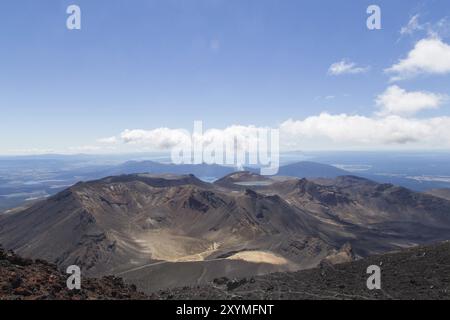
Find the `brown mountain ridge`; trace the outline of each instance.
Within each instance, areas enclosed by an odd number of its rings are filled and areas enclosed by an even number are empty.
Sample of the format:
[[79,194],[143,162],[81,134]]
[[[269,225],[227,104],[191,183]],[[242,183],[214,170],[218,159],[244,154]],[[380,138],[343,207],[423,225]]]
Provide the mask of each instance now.
[[[213,184],[204,182],[191,175],[158,175],[142,174],[117,176],[78,184],[23,211],[0,216],[0,243],[25,257],[45,259],[63,268],[69,265],[79,265],[86,276],[118,275],[146,292],[153,292],[159,289],[206,283],[218,277],[244,277],[314,268],[325,261],[344,262],[384,252],[442,240],[450,239],[450,201],[398,187],[349,176],[327,179],[268,178],[248,173],[234,173]],[[347,254],[350,247],[353,255]]]

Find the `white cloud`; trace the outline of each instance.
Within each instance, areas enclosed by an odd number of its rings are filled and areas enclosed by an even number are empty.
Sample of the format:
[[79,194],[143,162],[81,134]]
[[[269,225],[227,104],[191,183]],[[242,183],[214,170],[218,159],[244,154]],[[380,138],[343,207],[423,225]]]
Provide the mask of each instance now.
[[443,103],[447,96],[444,95],[421,91],[409,92],[395,85],[387,88],[385,92],[378,96],[376,100],[376,104],[380,109],[379,115],[383,116],[390,115],[401,115],[408,116],[413,115],[420,111],[427,109],[436,109]]
[[359,67],[354,63],[344,59],[340,61],[332,64],[329,68],[328,73],[332,75],[354,74],[364,73],[368,71],[370,67]]
[[393,115],[385,117],[370,117],[344,114],[332,115],[325,112],[317,116],[312,116],[302,120],[288,120],[281,124],[280,131],[284,149],[321,149],[364,148],[368,149],[406,146],[420,148],[442,148],[450,146],[450,117],[440,117],[425,119],[408,119]]
[[[280,132],[280,147],[282,151],[303,150],[366,149],[393,149],[406,148],[411,149],[450,148],[450,117],[435,117],[422,119],[414,118],[406,118],[399,115],[371,116],[321,113],[317,115],[298,120],[289,119],[281,124],[278,128]],[[160,128],[151,130],[126,130],[121,134],[124,148],[134,146],[135,150],[157,151],[162,150],[170,151],[174,147],[181,146],[185,144],[190,145],[192,132],[179,129]],[[205,147],[215,142],[232,137],[245,138],[244,141],[252,141],[251,139],[260,128],[253,126],[244,126],[235,125],[222,129],[211,129],[203,132],[202,140]],[[249,145],[241,145],[240,149],[248,150]]]
[[149,146],[161,150],[166,150],[174,147],[181,144],[188,142],[190,138],[189,133],[184,130],[180,129],[159,128],[151,130],[143,130],[139,129],[129,130],[128,129],[122,132],[120,136],[123,141],[127,144],[139,144]]
[[[376,101],[379,111],[371,116],[323,113],[300,120],[287,120],[278,127],[280,135],[280,147],[282,151],[304,150],[361,149],[407,148],[411,149],[450,148],[450,117],[438,117],[418,119],[409,117],[422,110],[437,108],[446,100],[448,96],[422,91],[415,91],[409,92],[395,85],[389,87],[377,97]],[[204,131],[197,122],[192,130],[161,128],[147,130],[137,129],[123,131],[116,140],[121,143],[123,147],[131,147],[139,150],[154,151],[170,150],[177,147],[191,146],[193,135],[196,141],[206,147],[232,139],[237,139],[239,149],[249,150],[260,129],[271,129],[252,126],[234,125],[221,129],[214,128]],[[100,140],[110,141],[116,141],[113,137]]]
[[450,45],[444,43],[440,38],[432,37],[430,38],[423,39],[416,43],[415,47],[409,52],[407,57],[401,60],[396,64],[385,70],[388,73],[394,74],[390,81],[402,80],[421,74],[445,74],[450,73]]
[[210,129],[203,132],[201,136],[183,129],[178,129],[160,128],[149,130],[136,129],[134,130],[126,130],[121,133],[120,136],[124,144],[133,144],[143,146],[155,150],[169,150],[175,147],[190,144],[192,140],[192,135],[194,134],[197,141],[200,141],[206,146],[218,141],[225,141],[228,139],[236,139],[238,143],[237,147],[240,148],[248,148],[248,145],[240,145],[239,143],[246,141],[258,134],[259,127],[253,126],[232,125],[223,129]]
[[412,16],[407,25],[401,28],[400,33],[402,36],[407,35],[412,35],[418,33],[426,34],[429,37],[440,38],[444,38],[450,35],[450,19],[446,18],[441,19],[436,22],[431,22],[419,23],[419,14]]
[[406,26],[402,27],[400,31],[400,34],[403,35],[410,35],[414,33],[416,31],[425,29],[424,28],[424,26],[419,24],[419,16],[418,14],[411,17],[411,18]]
[[119,141],[116,136],[110,136],[112,137],[102,138],[97,140],[98,143],[105,144],[115,144]]

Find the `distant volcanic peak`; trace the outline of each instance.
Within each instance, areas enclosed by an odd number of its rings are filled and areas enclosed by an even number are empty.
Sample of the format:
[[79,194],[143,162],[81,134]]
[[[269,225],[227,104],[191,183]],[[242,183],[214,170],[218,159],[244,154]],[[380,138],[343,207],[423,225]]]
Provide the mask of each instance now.
[[73,198],[76,191],[80,189],[80,184],[76,184],[78,185],[73,186],[58,193],[53,196],[50,197],[46,200],[49,200],[60,201],[65,199],[71,197]]
[[284,201],[280,196],[276,195],[269,195],[258,193],[251,189],[246,189],[244,193],[244,196],[251,199],[255,201],[268,201],[277,205],[281,205],[286,203]]
[[348,186],[354,186],[363,184],[364,185],[376,186],[380,184],[375,182],[368,179],[356,176],[351,175],[347,175],[345,176],[340,176],[336,178],[336,184],[343,187]]
[[283,200],[279,195],[275,194],[271,195],[269,195],[265,196],[265,198],[271,201],[278,202],[282,202]]
[[315,183],[310,181],[305,178],[303,178],[295,180],[295,187],[300,189],[307,188],[309,186],[317,185]]
[[380,184],[376,186],[376,191],[378,192],[382,192],[396,188],[398,188],[391,184]]
[[216,181],[215,184],[220,185],[235,184],[243,182],[261,182],[270,181],[271,179],[267,177],[254,173],[247,171],[240,171],[242,172],[238,172],[232,173]]
[[199,211],[205,213],[210,209],[209,205],[203,202],[201,198],[200,199],[194,195],[192,195],[187,198],[187,199],[183,204],[183,208],[186,209],[194,210],[195,211]]
[[[87,184],[78,184],[62,191],[50,197],[36,203],[30,207],[24,210],[23,212],[33,212],[35,211],[40,212],[43,210],[50,210],[47,208],[61,205],[71,209],[76,208],[83,208],[83,196],[88,188]],[[88,192],[90,195],[91,191]]]
[[237,171],[226,175],[219,180],[233,178],[238,178],[244,176],[250,175],[254,174],[249,171]]
[[246,189],[245,191],[245,195],[251,197],[249,198],[259,199],[263,197],[261,194],[259,194],[253,190],[251,189]]
[[217,209],[218,208],[226,205],[228,202],[227,196],[222,194],[218,193],[199,187],[190,185],[180,186],[170,188],[169,192],[167,195],[171,202],[174,201],[175,204],[177,202],[182,203],[181,208],[201,211],[202,212],[207,212],[211,208]]
[[302,161],[281,166],[279,171],[279,175],[284,176],[303,177],[310,178],[314,177],[315,178],[333,178],[349,174],[349,172],[330,165],[306,161]]
[[270,179],[266,177],[249,171],[243,171],[241,172],[236,172],[229,175],[228,177],[231,178],[242,180],[250,180],[248,179],[255,180],[268,180]]
[[305,196],[311,200],[313,199],[323,204],[327,205],[331,205],[346,204],[351,202],[351,199],[346,195],[340,191],[340,189],[333,186],[326,186],[317,184],[311,181],[305,179],[301,179],[296,181],[292,190],[288,195],[289,196],[297,197],[298,196],[302,197]]
[[161,188],[168,187],[187,185],[193,185],[205,187],[209,187],[209,184],[200,180],[192,174],[186,175],[182,175],[162,174],[158,175],[146,174],[132,174],[126,175],[114,176],[86,183],[90,185],[105,184],[122,183],[137,182],[141,182],[153,187]]
[[286,182],[291,184],[291,188],[290,192],[300,193],[303,194],[313,192],[313,193],[318,191],[318,190],[323,188],[323,186],[317,184],[311,181],[304,178],[301,179],[293,180],[289,182]]

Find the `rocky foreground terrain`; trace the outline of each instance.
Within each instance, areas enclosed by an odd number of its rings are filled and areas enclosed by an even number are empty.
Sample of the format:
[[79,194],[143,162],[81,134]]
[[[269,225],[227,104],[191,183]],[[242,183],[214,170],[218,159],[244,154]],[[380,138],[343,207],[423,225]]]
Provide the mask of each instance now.
[[[374,256],[362,260],[336,265],[322,264],[319,268],[295,272],[279,273],[237,280],[232,280],[224,278],[218,279],[208,285],[161,291],[158,295],[160,299],[272,299],[316,300],[329,299],[355,299],[359,300],[390,299],[412,300],[419,299],[446,300],[450,299],[450,242],[443,243],[430,246],[408,249],[400,252]],[[370,275],[366,274],[369,265],[378,265],[381,269],[381,290],[368,290],[366,284],[367,279]]]
[[18,256],[10,251],[6,251],[0,248],[0,300],[105,300],[113,299],[117,300],[132,299],[145,299],[146,296],[136,291],[136,287],[125,285],[123,281],[119,278],[113,277],[106,277],[99,279],[82,279],[82,290],[68,290],[66,286],[66,280],[69,275],[64,274],[57,270],[56,266],[41,260],[35,261]]
[[[395,299],[409,300],[416,299],[433,299],[446,300],[450,299],[450,242],[404,250],[400,252],[374,256],[361,260],[335,265],[324,262],[317,268],[303,271],[278,273],[239,279],[218,278],[205,285],[163,290],[148,296],[137,292],[135,286],[128,286],[118,277],[104,277],[100,279],[82,279],[82,290],[69,291],[65,285],[67,275],[57,270],[56,266],[41,260],[32,260],[23,258],[0,248],[0,300],[118,300],[125,299],[136,300],[149,299],[172,300],[205,300],[250,299],[275,300],[280,299],[303,300],[335,300],[354,299],[358,300]],[[381,290],[367,290],[366,283],[368,276],[366,272],[369,265],[378,265],[381,269]]]

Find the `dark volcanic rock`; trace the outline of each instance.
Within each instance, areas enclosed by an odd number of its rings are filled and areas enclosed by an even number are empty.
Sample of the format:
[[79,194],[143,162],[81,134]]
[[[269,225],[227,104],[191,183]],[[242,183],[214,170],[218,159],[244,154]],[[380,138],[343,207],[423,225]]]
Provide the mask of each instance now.
[[[344,299],[369,300],[380,299],[386,300],[395,299],[429,299],[450,300],[450,242],[443,243],[430,246],[409,249],[399,252],[380,255],[357,261],[336,265],[324,264],[319,268],[296,272],[278,273],[251,278],[250,281],[244,280],[225,281],[220,278],[209,285],[192,288],[175,289],[159,293],[159,298],[186,299],[301,299],[315,300]],[[381,268],[381,290],[368,290],[366,284],[368,278],[367,267],[375,264]]]
[[148,297],[138,292],[135,286],[129,286],[123,283],[122,279],[110,276],[100,279],[82,278],[82,289],[70,291],[66,286],[66,282],[68,275],[62,273],[56,269],[56,266],[41,260],[34,261],[29,259],[24,259],[16,255],[10,251],[6,251],[0,248],[0,300],[99,300],[108,300],[112,299],[116,300],[127,299],[147,299]]

